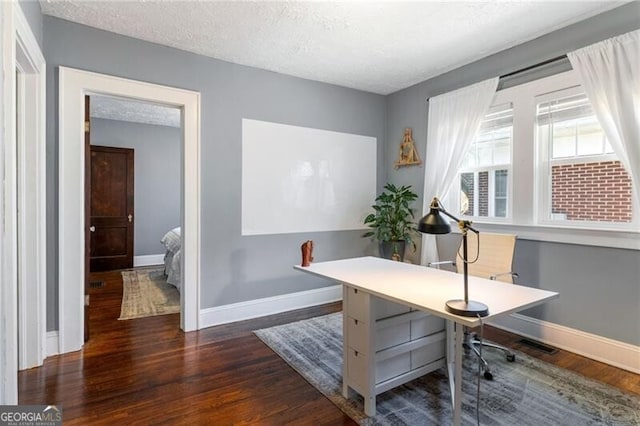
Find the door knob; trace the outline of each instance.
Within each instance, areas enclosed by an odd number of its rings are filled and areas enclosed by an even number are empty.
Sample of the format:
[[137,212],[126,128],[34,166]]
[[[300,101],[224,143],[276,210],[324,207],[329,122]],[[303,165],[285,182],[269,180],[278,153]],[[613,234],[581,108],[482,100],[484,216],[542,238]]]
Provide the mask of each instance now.
[[91,231],[89,232],[95,232],[96,229],[95,226],[90,226],[89,230]]
[[132,214],[129,214],[128,216],[128,220],[131,224],[133,218]]

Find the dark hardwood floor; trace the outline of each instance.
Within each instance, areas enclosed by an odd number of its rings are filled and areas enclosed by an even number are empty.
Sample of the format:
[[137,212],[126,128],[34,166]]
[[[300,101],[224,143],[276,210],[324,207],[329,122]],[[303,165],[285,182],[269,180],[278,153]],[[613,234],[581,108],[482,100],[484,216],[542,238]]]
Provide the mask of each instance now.
[[[342,308],[340,302],[201,330],[185,334],[179,330],[179,315],[175,314],[118,322],[122,290],[122,281],[120,272],[92,273],[92,281],[104,281],[105,287],[92,289],[90,316],[91,338],[82,351],[48,358],[42,367],[19,372],[19,404],[54,404],[63,406],[64,424],[149,424],[284,425],[356,425],[352,421],[252,334],[253,330],[338,311]],[[536,357],[640,396],[640,376],[561,350],[552,355],[516,343],[519,337],[487,326],[485,337],[520,350]]]

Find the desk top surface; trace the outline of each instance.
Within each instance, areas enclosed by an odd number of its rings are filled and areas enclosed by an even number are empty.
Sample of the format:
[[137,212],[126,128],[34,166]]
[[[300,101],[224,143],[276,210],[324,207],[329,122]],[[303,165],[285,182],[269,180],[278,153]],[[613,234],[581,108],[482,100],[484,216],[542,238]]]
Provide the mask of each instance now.
[[[359,289],[379,297],[432,313],[438,316],[472,327],[480,324],[480,319],[453,315],[445,310],[445,304],[448,300],[464,298],[464,287],[463,276],[457,273],[374,257],[361,257],[350,259],[313,263],[308,267],[293,266],[298,270],[336,281],[342,284]],[[484,303],[489,307],[489,315],[482,319],[485,321],[494,317],[522,310],[542,303],[559,296],[556,292],[469,276],[469,299]]]

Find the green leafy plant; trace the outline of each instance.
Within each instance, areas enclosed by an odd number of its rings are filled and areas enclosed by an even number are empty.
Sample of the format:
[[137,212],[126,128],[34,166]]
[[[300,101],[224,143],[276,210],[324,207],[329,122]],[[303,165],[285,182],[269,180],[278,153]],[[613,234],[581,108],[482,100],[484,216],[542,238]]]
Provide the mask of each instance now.
[[411,186],[404,186],[398,187],[388,182],[384,187],[384,191],[375,199],[376,204],[371,207],[376,211],[368,215],[364,220],[364,224],[370,226],[371,230],[362,235],[364,237],[373,237],[381,242],[405,241],[406,244],[410,244],[415,250],[416,246],[412,238],[417,232],[413,208],[410,205],[419,197],[411,190]]

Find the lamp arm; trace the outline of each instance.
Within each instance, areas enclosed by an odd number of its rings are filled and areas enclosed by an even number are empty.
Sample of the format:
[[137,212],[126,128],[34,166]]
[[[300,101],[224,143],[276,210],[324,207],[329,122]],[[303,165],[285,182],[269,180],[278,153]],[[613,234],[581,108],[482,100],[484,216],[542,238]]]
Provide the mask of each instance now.
[[451,214],[447,211],[440,205],[438,205],[438,209],[439,211],[447,216],[457,223],[461,220]]
[[471,224],[473,222],[466,220],[462,220],[454,216],[446,210],[445,210],[438,199],[434,199],[434,202],[432,202],[432,207],[437,207],[438,211],[444,214],[450,218],[457,223],[461,231],[470,230],[479,236],[479,231],[472,227]]

